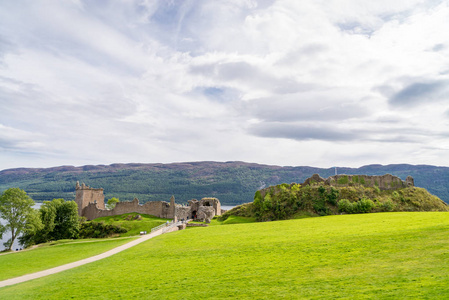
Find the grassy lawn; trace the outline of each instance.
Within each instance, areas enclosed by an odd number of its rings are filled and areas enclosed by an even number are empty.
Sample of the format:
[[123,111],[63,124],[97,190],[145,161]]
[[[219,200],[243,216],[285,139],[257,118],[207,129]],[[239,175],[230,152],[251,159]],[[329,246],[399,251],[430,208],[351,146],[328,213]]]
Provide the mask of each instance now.
[[37,248],[29,250],[4,254],[0,255],[0,280],[3,280],[55,267],[61,265],[79,260],[105,252],[133,240],[132,238],[120,238],[118,239],[88,240],[63,240],[51,243],[41,245]]
[[[103,222],[106,224],[110,224],[114,225],[119,226],[128,230],[128,232],[119,235],[123,237],[128,236],[140,235],[138,234],[142,231],[150,232],[152,228],[162,224],[167,221],[171,221],[173,219],[168,219],[158,218],[154,216],[144,214],[132,213],[128,213],[120,215],[108,217],[103,217],[92,220],[95,222]],[[137,215],[141,215],[141,220],[134,219]]]
[[[221,225],[236,224],[249,223],[256,222],[256,219],[251,217],[246,217],[231,215],[224,221],[219,221],[217,217],[214,217],[208,225],[211,226]],[[188,222],[190,223],[197,224],[207,224],[206,222],[192,221]]]
[[446,299],[449,293],[449,213],[386,213],[334,216],[261,223],[253,223],[193,228],[160,236],[106,259],[44,278],[0,289],[0,298],[11,299],[84,299],[88,298],[113,299],[143,298],[148,299],[277,299],[281,298],[320,299],[344,298],[349,299]]

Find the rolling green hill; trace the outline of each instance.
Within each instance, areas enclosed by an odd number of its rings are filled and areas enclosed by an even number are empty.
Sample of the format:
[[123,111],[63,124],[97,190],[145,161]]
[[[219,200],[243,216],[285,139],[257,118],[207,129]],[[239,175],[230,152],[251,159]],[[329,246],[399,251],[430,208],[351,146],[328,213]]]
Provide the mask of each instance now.
[[449,214],[438,212],[403,212],[330,216],[306,219],[193,228],[159,236],[111,257],[61,273],[0,289],[0,298],[7,299],[234,299],[446,299],[449,292],[449,238]]
[[[255,192],[262,188],[283,183],[302,182],[316,172],[323,177],[327,177],[336,173],[334,168],[324,169],[309,167],[285,167],[264,165],[239,162],[193,162],[189,163],[157,164],[119,164],[75,167],[68,166],[40,169],[11,169],[0,171],[0,192],[10,187],[18,187],[23,189],[36,201],[52,200],[54,198],[63,198],[67,200],[73,200],[75,196],[75,181],[83,182],[93,187],[102,187],[105,191],[106,198],[119,197],[121,201],[132,200],[135,196],[142,202],[157,200],[169,201],[171,194],[175,196],[177,203],[184,203],[193,198],[199,199],[206,196],[217,197],[225,205],[235,205],[252,201]],[[416,186],[425,188],[445,201],[449,203],[449,168],[420,165],[416,166],[412,165],[369,165],[357,169],[349,168],[338,168],[338,174],[351,174],[382,175],[388,173],[398,176],[403,179],[410,175],[414,177]]]

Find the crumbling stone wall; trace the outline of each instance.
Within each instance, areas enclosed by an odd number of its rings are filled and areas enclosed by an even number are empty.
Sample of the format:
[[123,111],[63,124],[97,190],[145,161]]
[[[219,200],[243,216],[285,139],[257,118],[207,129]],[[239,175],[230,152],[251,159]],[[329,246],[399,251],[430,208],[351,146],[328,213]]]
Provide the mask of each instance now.
[[[189,206],[183,206],[175,203],[174,195],[170,198],[170,203],[163,201],[153,201],[142,204],[139,204],[139,200],[136,198],[132,201],[128,201],[118,202],[113,210],[105,210],[103,189],[94,189],[87,186],[83,183],[81,187],[77,181],[76,190],[76,202],[78,205],[78,211],[79,215],[91,220],[101,217],[111,216],[134,212],[142,214],[147,214],[162,218],[168,218],[172,219],[176,217],[178,220],[185,219],[190,219],[196,216],[201,216],[201,219],[210,221],[215,215],[221,215],[221,204],[217,198],[204,198],[199,201],[195,199],[189,201]],[[203,204],[207,208],[203,210]]]
[[114,209],[110,210],[101,209],[94,203],[89,203],[83,210],[81,215],[85,217],[89,220],[92,220],[100,217],[113,216],[128,213],[134,212],[142,214],[147,214],[162,218],[174,218],[173,210],[174,210],[170,203],[163,201],[159,201],[147,202],[140,206],[139,201],[136,197],[133,201],[125,201],[117,203]]
[[191,209],[191,210],[192,215],[196,215],[195,214],[198,210],[200,205],[199,201],[197,199],[193,199],[188,201],[188,205]]
[[377,186],[380,190],[393,190],[403,188],[410,186],[414,186],[414,179],[410,176],[407,177],[406,181],[401,180],[399,177],[387,174],[380,176],[358,175],[337,175],[331,176],[326,179],[322,178],[318,174],[314,174],[314,175],[306,180],[302,185],[308,185],[314,183],[319,183],[324,182],[325,185],[335,186],[337,187],[341,186],[362,185],[366,187],[373,187]]
[[176,211],[175,216],[176,216],[178,220],[184,220],[189,219],[192,217],[191,213],[191,209],[193,209],[189,206],[183,206],[177,205],[176,207]]
[[215,215],[215,211],[213,207],[211,206],[200,206],[197,213],[197,220],[208,223],[210,223],[212,219]]
[[202,198],[199,203],[200,206],[208,206],[213,207],[215,215],[221,216],[221,206],[220,202],[217,198],[213,198],[205,197],[207,198]]

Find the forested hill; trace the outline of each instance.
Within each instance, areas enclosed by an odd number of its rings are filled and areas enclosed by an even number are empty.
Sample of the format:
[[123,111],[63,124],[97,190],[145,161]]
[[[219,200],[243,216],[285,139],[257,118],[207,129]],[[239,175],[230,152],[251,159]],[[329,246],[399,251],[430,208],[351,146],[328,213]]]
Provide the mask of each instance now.
[[[117,196],[121,201],[132,200],[135,196],[142,202],[157,200],[169,201],[171,194],[175,196],[177,203],[184,203],[193,198],[199,199],[203,197],[216,197],[220,199],[223,205],[234,205],[253,201],[255,192],[261,188],[282,183],[302,182],[307,178],[316,173],[325,178],[335,174],[335,168],[326,169],[309,167],[283,167],[240,162],[193,162],[189,163],[155,164],[119,164],[75,167],[67,166],[39,169],[11,169],[0,171],[0,191],[13,187],[23,188],[35,201],[51,200],[55,198],[74,199],[76,181],[83,182],[92,187],[99,188],[104,188],[106,199]],[[404,180],[409,175],[414,177],[416,186],[425,188],[431,193],[449,203],[449,168],[424,165],[401,165],[370,165],[359,168],[338,168],[338,174],[349,174],[382,175],[388,173],[395,175]]]

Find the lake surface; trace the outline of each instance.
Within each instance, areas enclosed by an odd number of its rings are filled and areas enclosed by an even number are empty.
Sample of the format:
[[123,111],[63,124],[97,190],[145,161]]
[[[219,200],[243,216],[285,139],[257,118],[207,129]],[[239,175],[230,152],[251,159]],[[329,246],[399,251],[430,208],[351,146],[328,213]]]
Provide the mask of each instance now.
[[[0,251],[4,250],[5,248],[3,245],[3,243],[7,241],[11,236],[11,235],[10,231],[6,231],[3,235],[0,245]],[[15,249],[19,249],[21,248],[18,242],[18,238],[17,237],[15,241],[14,241],[12,249],[15,250]],[[43,203],[36,203],[32,208],[39,209],[42,204]],[[0,218],[0,222],[1,224],[5,224],[5,220],[4,220]]]
[[225,210],[229,210],[235,207],[236,206],[231,206],[221,205],[221,209]]

